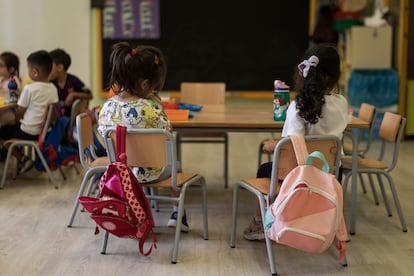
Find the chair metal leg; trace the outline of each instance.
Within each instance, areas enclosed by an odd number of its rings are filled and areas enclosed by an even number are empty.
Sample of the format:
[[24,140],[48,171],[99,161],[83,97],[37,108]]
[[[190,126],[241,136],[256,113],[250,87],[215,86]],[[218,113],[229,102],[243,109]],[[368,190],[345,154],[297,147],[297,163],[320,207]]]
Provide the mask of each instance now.
[[[351,178],[351,193],[350,202],[349,221],[349,233],[352,235],[356,234],[355,233],[355,207],[356,201],[357,183],[352,183],[352,173],[351,171],[345,175],[345,177],[343,187],[343,191],[346,192],[347,184],[348,186],[348,182]],[[355,180],[357,179],[355,176]]]
[[177,132],[176,135],[176,148],[177,160],[181,162],[182,162],[181,153],[181,136],[179,132]]
[[44,167],[49,177],[51,183],[54,185],[55,189],[58,189],[58,186],[53,176],[52,172],[51,172],[47,163],[41,152],[39,147],[35,147],[36,152]]
[[368,175],[370,186],[372,191],[375,204],[378,205],[380,204],[379,201],[375,186],[374,187],[374,182],[372,178],[372,176],[373,175],[369,174]]
[[2,177],[0,185],[0,189],[3,189],[8,169],[8,167],[10,160],[12,150],[11,152],[10,148],[7,152],[6,159],[4,165]]
[[90,171],[88,171],[86,172],[81,184],[77,195],[75,201],[72,211],[67,227],[72,227],[73,222],[75,217],[76,216],[79,205],[78,198],[83,195],[86,184],[87,183],[89,183],[88,192],[93,183],[94,179],[93,176],[97,173]]
[[182,217],[184,214],[184,202],[187,185],[184,185],[180,193],[179,197],[180,197],[178,205],[177,223],[175,231],[175,235],[173,248],[172,252],[171,261],[172,264],[176,264],[177,260],[178,251],[181,232],[181,221]]
[[228,155],[228,135],[226,134],[224,145],[224,184],[224,188],[228,189],[228,158],[229,160]]
[[359,174],[359,176],[360,180],[363,193],[366,194],[367,192],[365,185],[365,183],[363,179],[362,174]]
[[[150,201],[151,205],[151,207],[155,209],[156,212],[159,212],[159,209],[157,200],[154,199]],[[151,195],[156,195],[158,191],[157,189],[152,188],[148,188],[148,193]]]
[[233,193],[232,212],[232,216],[230,234],[230,247],[233,248],[235,247],[236,227],[237,225],[237,219],[238,201],[239,183],[237,182],[233,187]]
[[66,180],[67,179],[66,176],[63,171],[61,167],[58,168],[60,173],[62,176],[63,180]]
[[391,191],[393,196],[394,202],[397,212],[399,216],[402,229],[403,232],[407,232],[407,228],[405,219],[401,208],[397,193],[392,177],[388,174],[383,174],[387,177]]
[[263,143],[261,143],[259,144],[258,155],[258,169],[262,163],[262,159],[263,151],[262,152]]
[[207,201],[207,191],[206,182],[204,178],[201,179],[202,198],[202,203],[203,221],[203,238],[204,240],[208,240],[208,226]]
[[[272,242],[266,234],[265,235],[266,248],[267,250],[268,258],[270,269],[272,275],[277,275],[274,259],[272,247]],[[263,227],[264,230],[265,228],[265,222],[264,218],[265,218],[266,205],[264,197],[262,195],[258,197],[261,212]]]
[[103,232],[105,232],[102,240],[101,249],[101,254],[104,254],[102,255],[106,254],[107,244],[109,236],[109,232],[105,231]]
[[386,209],[388,216],[392,217],[392,213],[390,205],[388,199],[386,195],[385,189],[380,174],[377,174],[377,178],[381,191]]

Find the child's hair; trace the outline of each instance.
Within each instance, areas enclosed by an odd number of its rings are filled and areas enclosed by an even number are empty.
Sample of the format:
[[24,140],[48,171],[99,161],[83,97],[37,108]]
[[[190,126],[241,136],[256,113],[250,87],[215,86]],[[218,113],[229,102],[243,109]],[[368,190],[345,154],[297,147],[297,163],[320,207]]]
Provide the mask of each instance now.
[[27,63],[34,67],[36,67],[39,71],[39,72],[42,76],[46,76],[49,75],[52,69],[53,65],[53,61],[48,51],[43,50],[39,50],[30,54],[27,58]]
[[55,64],[62,64],[64,68],[64,69],[66,72],[69,68],[71,64],[71,58],[69,54],[62,49],[58,48],[57,49],[50,51],[49,54],[51,55],[52,59]]
[[[153,46],[144,45],[133,48],[126,42],[120,42],[113,45],[110,57],[111,70],[110,75],[110,81],[109,86],[114,89],[114,93],[117,94],[126,91],[131,94],[139,96],[140,98],[153,99],[160,103],[161,99],[158,93],[163,88],[166,77],[166,64],[163,54],[160,49]],[[149,80],[149,88],[146,92],[140,87],[143,80]]]
[[14,72],[11,73],[12,77],[13,76],[19,77],[19,59],[17,55],[11,52],[4,52],[0,54],[0,59],[4,62],[7,69],[14,68]]
[[335,47],[329,44],[318,44],[308,49],[305,53],[300,64],[299,64],[294,76],[295,84],[295,89],[298,93],[296,97],[296,107],[299,111],[299,116],[304,119],[307,123],[316,124],[322,116],[322,108],[325,103],[325,99],[324,96],[338,86],[338,83],[340,75],[340,58]]

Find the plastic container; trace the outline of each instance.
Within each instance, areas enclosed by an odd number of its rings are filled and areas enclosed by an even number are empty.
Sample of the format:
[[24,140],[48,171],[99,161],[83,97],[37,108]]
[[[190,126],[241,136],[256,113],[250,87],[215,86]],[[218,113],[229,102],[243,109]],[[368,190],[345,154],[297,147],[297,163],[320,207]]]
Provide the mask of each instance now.
[[17,103],[18,98],[17,93],[16,91],[18,87],[16,82],[13,76],[9,79],[8,86],[8,93],[7,102],[10,103]]
[[279,80],[275,80],[274,83],[274,88],[273,109],[273,116],[275,121],[285,121],[286,119],[286,114],[288,107],[290,103],[290,90],[289,86],[284,83],[285,82]]
[[170,121],[188,121],[189,119],[190,112],[189,110],[179,109],[165,109],[165,112],[167,116]]

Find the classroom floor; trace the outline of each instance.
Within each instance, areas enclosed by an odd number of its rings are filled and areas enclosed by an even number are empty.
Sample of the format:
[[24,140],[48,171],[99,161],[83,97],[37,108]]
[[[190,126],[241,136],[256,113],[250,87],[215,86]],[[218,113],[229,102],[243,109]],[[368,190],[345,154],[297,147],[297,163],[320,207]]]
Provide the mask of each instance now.
[[[77,174],[73,168],[64,168],[68,180],[63,181],[58,171],[54,172],[59,181],[60,189],[53,189],[45,174],[32,170],[13,181],[10,174],[0,195],[0,275],[14,276],[21,275],[170,275],[270,275],[265,245],[263,241],[251,242],[243,239],[242,231],[254,213],[254,197],[246,191],[240,192],[236,248],[229,248],[229,237],[231,214],[232,188],[235,182],[241,178],[254,177],[257,166],[257,148],[260,141],[269,135],[264,133],[230,133],[229,188],[224,190],[222,163],[223,145],[183,145],[183,170],[198,172],[206,177],[208,189],[208,208],[209,240],[203,240],[199,196],[195,190],[190,190],[186,199],[186,206],[191,232],[182,235],[178,255],[178,263],[174,265],[169,262],[173,239],[172,231],[163,230],[158,233],[158,248],[148,257],[141,256],[137,251],[137,241],[110,237],[106,256],[99,253],[102,233],[94,235],[95,225],[86,213],[78,213],[72,229],[66,226],[82,176]],[[383,203],[375,205],[370,191],[364,195],[360,188],[358,192],[356,223],[356,235],[352,236],[347,249],[348,267],[341,267],[337,262],[336,250],[332,248],[321,254],[309,254],[274,243],[276,265],[279,275],[411,275],[414,270],[414,192],[413,177],[414,139],[402,142],[399,162],[393,174],[408,227],[408,232],[403,234],[397,214],[388,218]],[[159,213],[153,213],[157,224],[165,226],[171,212],[171,205],[161,204]],[[345,218],[348,219],[349,193],[345,200]]]

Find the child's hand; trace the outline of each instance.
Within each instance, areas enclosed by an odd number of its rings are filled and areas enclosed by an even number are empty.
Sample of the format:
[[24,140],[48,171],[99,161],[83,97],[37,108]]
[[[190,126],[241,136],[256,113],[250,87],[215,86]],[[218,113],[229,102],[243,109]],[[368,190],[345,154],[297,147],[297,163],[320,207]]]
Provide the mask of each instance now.
[[276,146],[280,139],[280,138],[278,139],[269,139],[265,141],[263,146],[262,151],[266,153],[273,153]]
[[273,152],[276,145],[276,143],[274,139],[270,139],[265,141],[263,146],[262,151],[266,153],[271,153]]

